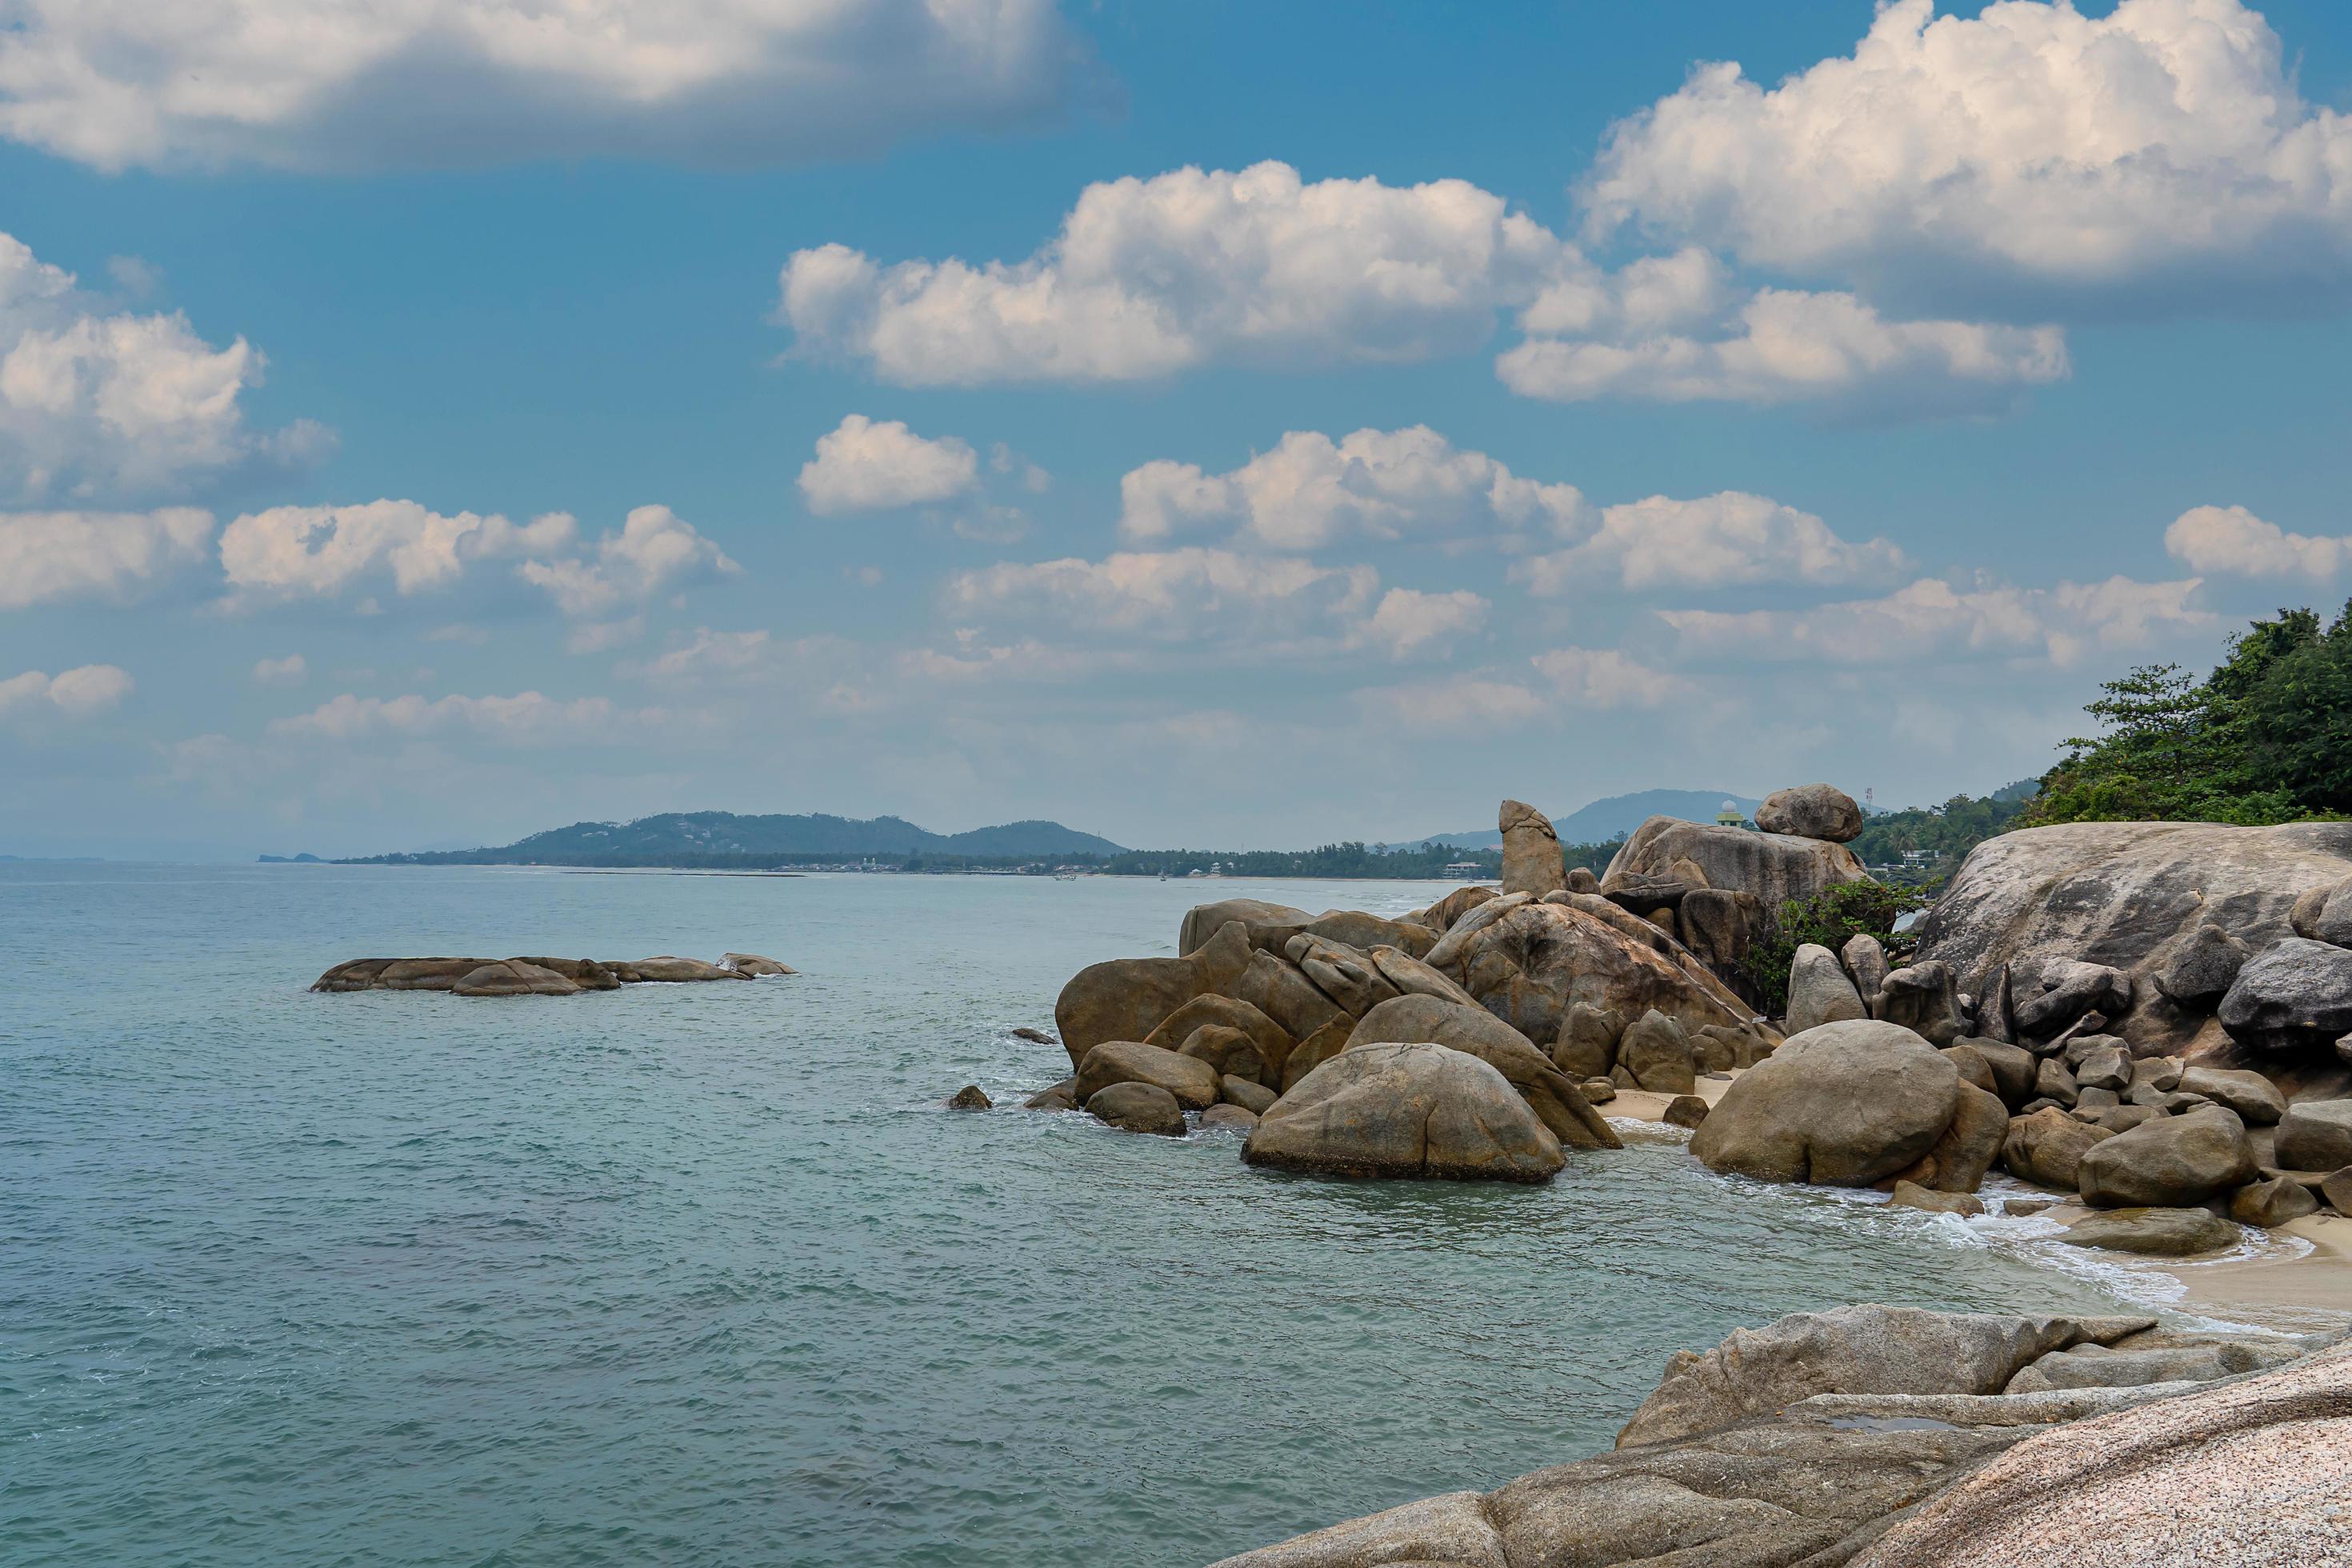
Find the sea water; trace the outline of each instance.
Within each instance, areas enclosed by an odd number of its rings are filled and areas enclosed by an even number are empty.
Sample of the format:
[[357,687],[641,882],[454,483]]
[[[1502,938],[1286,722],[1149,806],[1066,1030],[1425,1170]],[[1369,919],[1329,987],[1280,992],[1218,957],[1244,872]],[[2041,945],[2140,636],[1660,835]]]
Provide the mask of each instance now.
[[[1047,1026],[1063,980],[1098,958],[1170,953],[1185,907],[1221,895],[1403,911],[1444,890],[1433,885],[861,876],[594,875],[530,869],[0,865],[0,1561],[11,1564],[1191,1564],[1433,1492],[1481,1486],[1604,1448],[1674,1352],[1785,1312],[1866,1299],[1948,1308],[2117,1310],[2099,1274],[2053,1272],[1987,1224],[1709,1176],[1665,1129],[1630,1131],[1626,1151],[1578,1154],[1548,1187],[1310,1180],[1249,1170],[1229,1133],[1169,1141],[1017,1107],[1069,1064],[1009,1030]],[[331,963],[371,954],[717,955],[730,949],[776,956],[798,976],[517,1000],[306,991]],[[941,1108],[968,1081],[996,1099],[990,1113]]]

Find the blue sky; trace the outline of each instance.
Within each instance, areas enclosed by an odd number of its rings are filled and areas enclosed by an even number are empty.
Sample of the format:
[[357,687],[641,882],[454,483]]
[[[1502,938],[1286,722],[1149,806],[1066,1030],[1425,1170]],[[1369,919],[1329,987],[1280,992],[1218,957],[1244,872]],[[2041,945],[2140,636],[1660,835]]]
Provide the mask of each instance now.
[[161,18],[19,0],[0,6],[0,852],[222,855],[496,842],[557,822],[683,808],[898,814],[941,830],[1048,816],[1131,843],[1288,845],[1476,826],[1506,794],[1555,807],[1652,784],[1762,791],[1817,776],[1895,804],[1987,789],[2045,767],[2097,681],[2137,661],[2209,663],[2247,615],[2352,593],[2345,373],[2352,335],[2352,14],[2326,4],[1898,5],[1060,6],[1035,0],[402,2],[361,28],[317,0],[203,0]]

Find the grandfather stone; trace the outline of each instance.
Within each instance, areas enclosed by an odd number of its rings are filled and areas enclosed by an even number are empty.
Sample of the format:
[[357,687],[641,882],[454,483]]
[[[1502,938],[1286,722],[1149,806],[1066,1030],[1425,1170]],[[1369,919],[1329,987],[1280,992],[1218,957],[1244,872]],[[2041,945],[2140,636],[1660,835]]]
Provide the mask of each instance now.
[[1504,893],[1523,892],[1538,899],[1567,885],[1564,859],[1556,832],[1549,818],[1527,803],[1506,799],[1501,805],[1497,818],[1503,839],[1501,887]]

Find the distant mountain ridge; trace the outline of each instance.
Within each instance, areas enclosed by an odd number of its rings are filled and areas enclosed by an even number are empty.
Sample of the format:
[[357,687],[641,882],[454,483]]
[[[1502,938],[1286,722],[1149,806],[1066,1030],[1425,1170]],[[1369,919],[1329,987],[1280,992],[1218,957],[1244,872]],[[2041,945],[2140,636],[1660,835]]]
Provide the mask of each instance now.
[[371,857],[375,862],[454,864],[644,865],[677,858],[781,857],[898,857],[930,854],[972,858],[1118,854],[1124,847],[1107,839],[1047,821],[1024,821],[947,835],[933,833],[893,816],[863,820],[821,814],[743,816],[726,812],[668,813],[625,823],[582,822],[537,833],[504,847]]
[[[1599,844],[1631,833],[1652,816],[1663,816],[1697,822],[1712,822],[1727,800],[1751,820],[1762,800],[1728,792],[1655,789],[1599,799],[1565,816],[1553,817],[1555,828],[1562,844]],[[1433,841],[1463,848],[1495,848],[1502,844],[1499,829],[1431,836]],[[1428,840],[1416,838],[1399,842],[1421,843]]]

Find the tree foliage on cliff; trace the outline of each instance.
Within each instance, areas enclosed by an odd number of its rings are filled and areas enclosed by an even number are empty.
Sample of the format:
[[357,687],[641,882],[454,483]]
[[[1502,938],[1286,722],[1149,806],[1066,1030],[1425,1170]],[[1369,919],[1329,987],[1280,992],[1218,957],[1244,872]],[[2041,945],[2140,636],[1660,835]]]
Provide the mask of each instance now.
[[1786,1013],[1790,966],[1798,947],[1811,942],[1838,952],[1853,935],[1868,934],[1877,938],[1896,963],[1907,957],[1916,940],[1910,932],[1897,932],[1895,926],[1904,915],[1926,909],[1933,901],[1930,889],[1865,881],[1829,886],[1809,900],[1784,901],[1766,915],[1738,966],[1742,975],[1755,989],[1765,1011],[1775,1018]]
[[1898,863],[1907,852],[1930,851],[1937,864],[1948,868],[1986,839],[2009,830],[2031,802],[2015,795],[2012,786],[1984,798],[1958,794],[1939,806],[1878,813],[1867,818],[1864,829],[1849,847],[1866,865],[1878,866]]
[[2065,742],[2070,752],[2044,779],[2042,792],[2018,826],[2097,820],[2189,820],[2262,825],[2352,814],[2352,604],[2329,624],[2310,609],[2284,609],[2235,637],[2223,661],[2201,681],[2177,665],[2142,666],[2102,686],[2103,696],[2086,706],[2103,732]]

